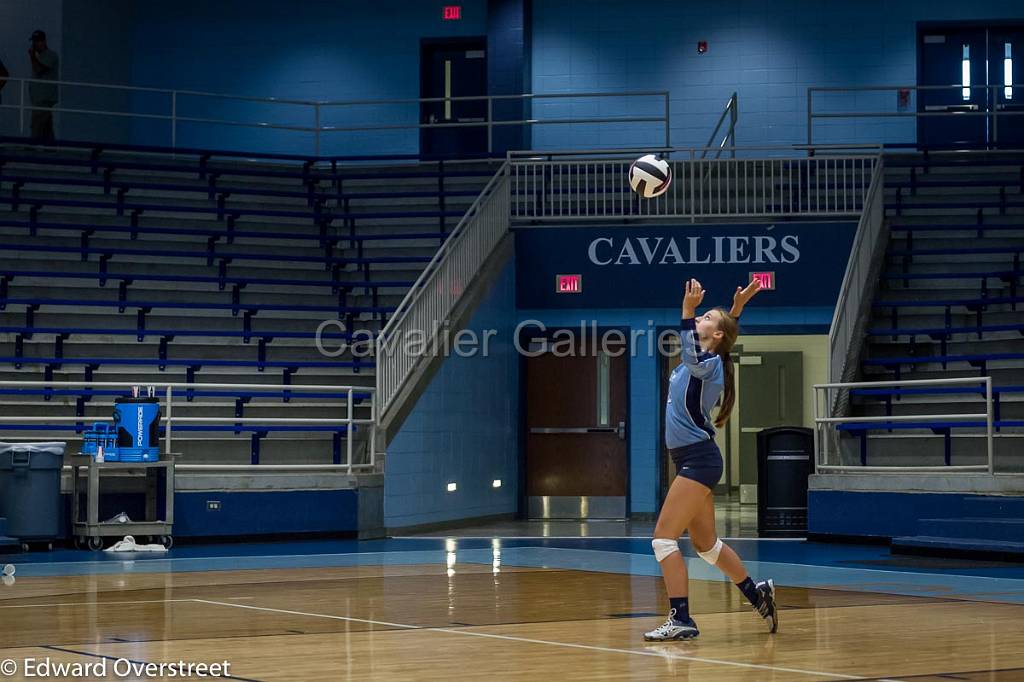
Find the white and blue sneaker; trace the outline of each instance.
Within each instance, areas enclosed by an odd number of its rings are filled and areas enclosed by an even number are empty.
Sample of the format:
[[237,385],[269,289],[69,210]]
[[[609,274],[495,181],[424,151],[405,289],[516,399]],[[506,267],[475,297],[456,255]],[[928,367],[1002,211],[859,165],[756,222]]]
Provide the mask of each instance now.
[[695,638],[700,634],[695,622],[691,618],[686,621],[675,620],[676,609],[671,609],[667,619],[662,625],[655,629],[644,634],[645,641],[659,641],[682,640]]
[[775,596],[775,590],[772,578],[756,583],[755,586],[761,597],[760,602],[754,609],[765,621],[768,626],[771,633],[775,633],[778,628],[778,614]]

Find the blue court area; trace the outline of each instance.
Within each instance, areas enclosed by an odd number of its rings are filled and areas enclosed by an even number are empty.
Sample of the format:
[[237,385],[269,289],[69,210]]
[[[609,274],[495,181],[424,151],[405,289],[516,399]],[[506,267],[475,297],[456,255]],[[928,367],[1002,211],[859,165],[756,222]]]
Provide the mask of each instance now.
[[[460,564],[557,569],[642,576],[660,576],[647,538],[437,538],[399,538],[371,541],[341,540],[203,545],[176,548],[165,553],[117,554],[66,550],[17,556],[17,577],[38,577],[299,568],[441,564],[457,571]],[[801,540],[766,540],[741,538],[728,541],[744,559],[752,576],[773,578],[779,586],[936,597],[1024,604],[1024,566],[1018,564],[891,555],[887,547],[814,543]],[[684,540],[683,549],[692,579],[722,581],[724,576],[698,558]]]

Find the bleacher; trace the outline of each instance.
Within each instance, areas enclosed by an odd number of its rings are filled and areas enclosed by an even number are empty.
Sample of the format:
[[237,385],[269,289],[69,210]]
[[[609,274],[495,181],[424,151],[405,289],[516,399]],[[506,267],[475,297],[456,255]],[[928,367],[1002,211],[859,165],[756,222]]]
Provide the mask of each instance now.
[[[411,157],[317,159],[299,156],[246,154],[68,143],[32,148],[6,138],[0,147],[0,376],[7,381],[94,381],[144,385],[155,382],[266,384],[269,390],[175,390],[175,417],[223,417],[244,420],[233,424],[188,424],[174,427],[175,450],[181,452],[180,464],[339,463],[342,442],[351,436],[365,452],[366,435],[339,426],[275,424],[280,417],[331,418],[344,414],[346,395],[316,390],[316,386],[374,386],[374,358],[363,352],[323,357],[314,341],[323,320],[339,320],[323,334],[325,344],[365,341],[378,332],[495,170],[490,162],[423,162]],[[29,417],[82,417],[76,426],[44,420],[0,424],[0,440],[61,439],[74,451],[84,423],[109,418],[111,401],[128,390],[18,388],[0,390],[0,405],[6,413]],[[368,391],[354,393],[356,418],[369,418]]]
[[[914,380],[991,377],[995,472],[1024,472],[1024,302],[1021,257],[1024,247],[1024,154],[891,154],[886,158],[885,205],[889,238],[861,359],[861,381]],[[882,421],[846,423],[836,428],[847,437],[847,462],[871,466],[976,466],[987,464],[987,419],[955,419],[946,415],[986,414],[986,387],[978,384],[854,388],[850,392],[851,414]],[[984,551],[1008,554],[1024,552],[1024,510],[1018,505],[995,508],[990,498],[968,498],[963,504],[977,504],[975,518],[919,518],[916,534],[893,538],[894,551]],[[920,417],[916,419],[885,421],[885,417]]]
[[[992,376],[998,460],[1010,471],[1024,471],[1024,330],[1021,255],[1024,251],[1023,156],[971,154],[891,154],[886,161],[886,212],[890,235],[862,363],[864,381],[907,380]],[[978,436],[985,434],[985,423],[974,420],[929,420],[925,423],[908,422],[858,423],[842,425],[840,430],[859,436],[861,462],[883,465],[918,464],[980,464],[987,458]],[[971,414],[985,411],[985,390],[981,386],[854,389],[851,396],[857,414],[867,416]],[[926,445],[914,436],[942,434],[943,448]]]

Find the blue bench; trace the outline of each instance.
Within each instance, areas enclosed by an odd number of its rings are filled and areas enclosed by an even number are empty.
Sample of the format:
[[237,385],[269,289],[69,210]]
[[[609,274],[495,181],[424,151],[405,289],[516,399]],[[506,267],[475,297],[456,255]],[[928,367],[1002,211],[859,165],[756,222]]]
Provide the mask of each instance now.
[[973,209],[996,208],[1000,209],[1000,215],[1005,215],[1008,208],[1024,207],[1024,200],[1014,200],[1006,199],[1005,190],[1001,192],[999,200],[985,200],[929,202],[906,202],[902,200],[902,195],[897,195],[897,200],[894,202],[886,201],[885,206],[886,211],[893,210],[901,216],[904,209],[958,209],[969,208]]
[[119,217],[129,210],[131,227],[138,227],[139,217],[147,211],[189,214],[207,214],[215,216],[217,220],[227,220],[229,231],[233,231],[235,222],[240,217],[248,216],[307,219],[324,229],[335,220],[341,220],[350,225],[358,219],[430,218],[460,218],[465,213],[461,211],[398,211],[332,212],[316,204],[313,211],[302,211],[271,209],[256,209],[186,206],[174,204],[115,202],[74,199],[62,199],[35,197],[30,198],[0,196],[0,203],[9,204],[12,211],[18,210],[22,204],[30,205],[30,225],[34,225],[38,220],[39,211],[46,206],[99,209],[112,209]]
[[[890,232],[907,232],[910,240],[913,233],[919,232],[966,231],[971,230],[976,231],[977,237],[981,239],[986,231],[1023,230],[1024,225],[1009,223],[987,223],[980,219],[975,223],[967,223],[931,224],[920,225],[897,223],[890,223]],[[984,214],[979,213],[979,219]]]
[[[934,420],[917,422],[863,422],[844,424],[840,424],[836,427],[838,431],[851,433],[860,436],[860,459],[862,467],[867,465],[867,436],[869,431],[879,430],[929,429],[935,434],[944,436],[944,461],[946,466],[951,466],[951,431],[955,428],[987,428],[987,422],[978,420],[948,421]],[[1004,428],[1024,427],[1024,420],[1007,420],[999,422],[994,420],[993,427],[994,431]]]
[[997,279],[1009,285],[1011,298],[1015,298],[1018,292],[1018,288],[1022,273],[1021,269],[1009,270],[941,273],[908,273],[909,264],[902,273],[883,273],[879,279],[890,281],[903,281],[905,287],[909,287],[910,280],[925,280],[936,279],[945,280],[978,279],[981,297],[985,299],[989,294],[988,279]]
[[217,200],[219,206],[232,195],[306,199],[310,206],[317,201],[336,200],[340,202],[359,199],[474,197],[480,193],[472,190],[404,190],[384,192],[343,192],[338,190],[327,192],[315,188],[312,184],[306,190],[292,190],[227,186],[218,186],[213,177],[204,185],[114,179],[114,168],[107,168],[102,179],[56,177],[44,175],[22,174],[3,176],[4,180],[12,183],[12,191],[17,191],[25,185],[36,184],[99,187],[103,189],[105,194],[115,192],[121,202],[124,195],[134,189],[206,194],[209,200]]
[[[912,257],[916,255],[981,255],[1004,254],[1014,254],[1018,256],[1024,249],[1024,245],[1017,246],[983,247],[961,247],[939,248],[909,249],[895,249],[889,252],[889,256],[897,256]],[[1019,258],[1014,259],[1014,269],[1019,271]]]
[[1014,186],[1024,192],[1024,166],[1021,170],[1019,177],[1015,179],[1001,178],[977,179],[962,179],[958,178],[940,179],[919,179],[915,166],[911,168],[911,179],[906,181],[889,181],[885,183],[886,188],[894,188],[898,191],[909,190],[914,194],[918,188],[949,188],[972,187],[1007,187]]
[[955,362],[965,362],[980,369],[980,376],[987,376],[987,366],[989,362],[1007,360],[1024,360],[1024,353],[993,353],[989,354],[978,354],[900,357],[870,359],[862,360],[862,365],[866,367],[893,367],[896,381],[901,378],[901,366],[937,362],[942,364],[943,369],[948,369],[948,363]]
[[[0,333],[22,334],[28,339],[34,334],[53,334],[66,337],[73,335],[122,335],[135,336],[140,343],[147,336],[158,336],[172,338],[176,336],[195,337],[213,337],[242,338],[244,343],[249,343],[253,337],[271,341],[275,338],[311,339],[316,336],[315,332],[299,332],[287,330],[256,331],[198,330],[166,329],[130,329],[74,327],[0,326]],[[349,332],[325,332],[321,334],[321,338],[352,341],[356,336]]]
[[[238,389],[234,390],[210,390],[196,389],[172,390],[172,394],[177,397],[185,397],[190,402],[197,397],[226,397],[244,400],[246,404],[255,398],[281,398],[283,402],[288,402],[293,398],[301,398],[323,400],[347,400],[347,393],[339,392],[318,392],[315,385],[293,389],[267,390]],[[47,402],[54,396],[83,398],[83,402],[89,402],[94,397],[131,397],[131,390],[82,388],[69,389],[39,388],[14,388],[0,389],[0,395],[21,396],[43,396]],[[372,393],[356,391],[352,395],[354,404],[359,404],[371,397]],[[78,412],[75,416],[84,416],[84,412]],[[236,417],[242,417],[242,413],[237,413]],[[165,393],[161,393],[159,397],[163,397]]]
[[[314,385],[305,390],[286,390],[270,391],[242,390],[211,390],[191,389],[171,391],[174,396],[186,398],[187,402],[192,402],[197,397],[225,397],[234,399],[236,419],[244,417],[244,408],[255,398],[281,398],[282,402],[289,403],[292,398],[299,398],[323,400],[347,400],[347,393],[335,392],[317,392]],[[84,388],[68,389],[38,388],[25,389],[0,389],[0,396],[41,396],[47,403],[54,397],[74,397],[76,401],[76,417],[85,417],[85,407],[94,397],[130,397],[132,392],[128,389],[121,390]],[[370,393],[357,391],[352,393],[353,405],[358,405],[372,397]]]
[[354,247],[361,249],[366,241],[391,241],[415,239],[439,239],[441,243],[449,236],[449,232],[400,232],[366,235],[356,233],[352,223],[346,236],[327,235],[326,228],[315,233],[278,232],[242,230],[235,229],[233,221],[229,221],[224,230],[193,229],[163,226],[124,226],[57,222],[53,221],[0,219],[0,226],[25,228],[30,236],[35,236],[39,230],[66,231],[82,234],[82,244],[87,246],[89,237],[96,233],[128,234],[133,241],[141,234],[152,234],[202,237],[215,243],[224,238],[229,245],[237,238],[249,238],[296,241],[316,241],[321,245],[326,245],[327,241],[347,241]]
[[[850,395],[877,399],[885,402],[886,416],[892,416],[892,404],[894,396],[898,401],[904,395],[975,395],[985,396],[986,390],[984,386],[969,386],[967,387],[952,387],[901,389],[884,388],[876,389],[851,389]],[[1006,394],[1017,394],[1024,393],[1024,386],[992,386],[994,420],[1001,421],[1001,395]]]
[[144,301],[103,301],[68,299],[30,298],[8,298],[0,299],[0,310],[5,310],[8,305],[26,305],[24,327],[33,328],[35,312],[43,305],[54,306],[98,308],[108,307],[117,308],[119,313],[123,313],[129,308],[137,309],[136,329],[138,334],[142,334],[145,329],[146,316],[154,309],[189,310],[231,310],[233,318],[241,312],[243,317],[243,331],[251,335],[253,318],[261,311],[295,311],[331,313],[345,316],[346,327],[352,328],[356,314],[367,313],[379,315],[381,320],[386,320],[387,314],[395,312],[396,307],[353,307],[292,304],[229,304]]
[[38,308],[45,305],[80,307],[117,307],[121,313],[128,308],[151,309],[220,310],[230,310],[236,317],[239,312],[280,311],[313,312],[334,312],[347,315],[366,313],[377,315],[385,315],[395,311],[395,307],[380,306],[376,307],[349,307],[330,305],[286,304],[198,303],[120,300],[116,301],[104,301],[73,299],[25,298],[10,297],[0,300],[0,310],[4,310],[7,305],[24,305]]
[[[192,156],[197,157],[194,169],[183,168],[180,162],[176,164],[141,164],[147,169],[179,172],[193,170],[202,178],[211,172],[234,173],[238,171],[248,171],[240,174],[271,177],[307,177],[313,173],[318,165],[329,164],[331,175],[337,175],[339,163],[397,161],[415,161],[437,164],[439,173],[443,174],[445,161],[456,160],[453,154],[420,154],[356,155],[324,156],[271,153],[256,151],[243,151],[138,145],[61,140],[45,143],[34,139],[33,146],[51,149],[81,149],[89,152],[89,158],[84,162],[97,170],[101,165],[118,168],[135,167],[137,163],[114,159],[102,159],[103,154],[107,151],[165,155],[179,160],[183,157]],[[295,164],[300,172],[278,171],[267,169],[243,169],[211,165],[210,161],[216,157],[248,161],[259,159]],[[0,168],[6,158],[10,159],[16,156],[25,156],[28,163],[59,162],[51,155],[42,160],[38,156],[27,155],[22,152],[26,141],[23,137],[1,136],[0,144],[12,144],[17,151],[9,155],[7,149],[0,147]],[[458,154],[458,160],[491,158],[489,154]],[[62,163],[83,161],[73,157],[66,160],[60,159]]]
[[375,367],[375,361],[357,359],[350,361],[333,360],[323,361],[259,361],[208,359],[155,359],[133,358],[85,358],[0,356],[0,363],[9,363],[19,368],[26,364],[36,364],[44,366],[44,381],[53,382],[53,371],[65,365],[83,366],[86,383],[92,382],[94,371],[105,365],[122,366],[155,366],[162,372],[169,366],[186,368],[186,383],[196,383],[195,374],[204,367],[252,367],[261,372],[268,368],[282,369],[283,384],[290,385],[292,376],[301,369],[349,368],[358,373],[364,367],[371,368]]
[[941,348],[940,355],[946,355],[949,340],[952,334],[963,333],[976,333],[979,339],[987,332],[1016,331],[1024,336],[1024,324],[979,325],[974,326],[910,328],[898,329],[873,328],[867,330],[867,336],[872,337],[888,336],[895,340],[901,336],[909,336],[912,344],[915,337],[919,335],[929,337],[940,342]]
[[1012,310],[1016,310],[1016,305],[1024,302],[1024,297],[1016,296],[1012,297],[990,297],[970,299],[920,300],[876,301],[872,306],[877,309],[891,308],[891,329],[898,329],[898,312],[900,308],[944,308],[944,327],[952,327],[952,315],[951,308],[956,307],[963,307],[976,314],[976,326],[981,327],[983,323],[982,316],[986,308],[991,305],[1010,305]]
[[[308,433],[329,433],[333,434],[332,445],[332,463],[342,464],[342,442],[348,435],[349,427],[345,425],[328,426],[320,425],[301,426],[269,424],[229,424],[227,425],[184,425],[174,426],[172,433],[188,432],[227,433],[240,434],[246,432],[250,433],[250,463],[258,466],[260,458],[260,441],[272,432]],[[0,423],[0,430],[67,432],[81,433],[86,426],[82,422],[74,424],[26,424]],[[160,439],[166,435],[166,427],[162,425],[158,428]],[[350,430],[354,432],[359,428],[353,425]]]
[[131,284],[138,281],[217,284],[220,291],[231,285],[232,304],[239,305],[241,291],[249,285],[267,285],[324,288],[330,287],[333,293],[339,295],[339,305],[345,308],[347,296],[359,287],[372,296],[372,307],[379,307],[379,288],[411,288],[415,282],[409,281],[381,280],[377,281],[355,280],[311,281],[307,280],[228,276],[220,277],[208,276],[128,274],[107,272],[103,273],[76,273],[41,271],[9,270],[0,265],[0,300],[8,298],[10,284],[17,278],[76,279],[97,280],[99,286],[104,287],[109,279],[119,282],[119,301],[127,301],[127,293]]
[[165,250],[122,248],[111,248],[48,246],[29,244],[5,244],[4,248],[9,251],[17,251],[41,253],[71,253],[79,255],[84,263],[93,255],[98,256],[100,274],[107,273],[107,262],[114,256],[170,257],[175,258],[193,258],[206,260],[207,266],[212,266],[215,260],[219,262],[219,276],[227,277],[227,265],[236,260],[271,262],[299,262],[320,264],[331,271],[333,280],[338,280],[341,267],[348,265],[360,266],[365,279],[370,280],[370,269],[373,264],[394,263],[412,264],[419,263],[429,263],[433,258],[429,256],[394,256],[367,258],[351,257],[336,257],[327,253],[323,257],[282,254],[263,254],[218,250],[211,240],[204,251],[190,250]]
[[[74,335],[92,335],[135,336],[137,342],[143,342],[146,336],[159,337],[158,357],[163,360],[168,357],[169,343],[179,336],[185,337],[226,338],[241,338],[246,345],[254,337],[258,339],[257,350],[257,362],[265,362],[267,357],[267,345],[276,338],[316,339],[316,332],[300,332],[279,330],[269,331],[171,330],[91,328],[77,327],[0,326],[0,333],[15,334],[15,357],[22,357],[24,353],[24,342],[32,338],[35,334],[55,335],[54,354],[56,358],[63,358],[64,341]],[[361,343],[371,339],[366,335],[357,335],[350,332],[337,332],[325,331],[320,334],[321,339],[351,343],[355,340]]]

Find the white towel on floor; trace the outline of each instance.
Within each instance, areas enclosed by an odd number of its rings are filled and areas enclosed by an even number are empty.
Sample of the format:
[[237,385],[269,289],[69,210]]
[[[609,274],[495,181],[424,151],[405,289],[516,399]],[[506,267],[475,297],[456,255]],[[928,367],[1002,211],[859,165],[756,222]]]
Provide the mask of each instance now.
[[166,552],[167,548],[159,544],[151,544],[139,545],[132,536],[125,536],[123,540],[119,541],[104,551],[109,552]]

